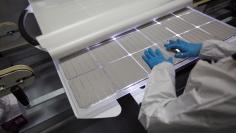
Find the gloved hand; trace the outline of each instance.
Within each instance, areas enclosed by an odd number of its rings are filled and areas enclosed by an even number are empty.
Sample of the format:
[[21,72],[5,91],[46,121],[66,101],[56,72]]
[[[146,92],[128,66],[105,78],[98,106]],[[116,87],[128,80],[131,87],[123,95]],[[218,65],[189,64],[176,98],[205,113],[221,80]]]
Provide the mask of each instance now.
[[197,57],[199,54],[202,47],[202,44],[198,43],[200,44],[196,43],[190,43],[183,40],[178,39],[176,40],[170,40],[169,43],[165,44],[166,49],[169,50],[174,49],[178,49],[181,51],[178,53],[176,53],[175,57],[178,58],[193,57]]
[[165,61],[172,63],[173,63],[173,59],[171,56],[169,59],[165,59],[163,55],[159,49],[156,49],[155,52],[150,48],[144,51],[144,55],[142,57],[143,59],[148,65],[151,69],[156,65],[157,65]]

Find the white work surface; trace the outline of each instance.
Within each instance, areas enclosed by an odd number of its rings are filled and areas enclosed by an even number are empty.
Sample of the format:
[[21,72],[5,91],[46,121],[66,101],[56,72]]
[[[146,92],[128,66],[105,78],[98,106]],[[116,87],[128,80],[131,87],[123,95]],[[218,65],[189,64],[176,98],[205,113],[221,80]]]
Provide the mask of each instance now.
[[[165,50],[163,45],[168,39],[181,38],[187,40],[187,41],[200,42],[210,39],[216,39],[225,40],[235,35],[236,35],[236,31],[234,28],[224,24],[199,12],[192,9],[183,9],[183,10],[169,14],[158,19],[153,19],[152,22],[141,26],[129,27],[129,31],[123,34],[114,36],[109,40],[92,46],[94,40],[91,40],[89,45],[86,43],[80,42],[83,46],[79,45],[75,50],[78,52],[68,52],[69,49],[65,48],[63,54],[62,52],[56,53],[63,49],[65,45],[59,44],[54,46],[49,43],[48,45],[40,39],[49,37],[48,40],[55,39],[56,35],[62,31],[42,31],[46,34],[38,38],[43,47],[47,49],[52,56],[55,64],[76,117],[80,118],[109,117],[115,116],[119,114],[121,110],[119,105],[116,101],[116,99],[128,93],[132,94],[139,103],[143,96],[143,90],[139,88],[146,84],[148,76],[151,70],[142,59],[141,56],[146,48],[159,48],[165,55],[167,57],[173,56],[175,54]],[[195,59],[174,59],[175,67],[178,68],[189,63]],[[109,33],[101,38],[95,39],[97,42]],[[78,51],[77,50],[82,48],[87,48],[82,50]],[[180,5],[184,6],[186,1]],[[220,26],[220,31],[216,29]],[[43,28],[45,26],[39,26]],[[103,39],[109,39],[109,37]],[[73,44],[73,47],[77,46]],[[60,38],[56,40],[57,42]]]

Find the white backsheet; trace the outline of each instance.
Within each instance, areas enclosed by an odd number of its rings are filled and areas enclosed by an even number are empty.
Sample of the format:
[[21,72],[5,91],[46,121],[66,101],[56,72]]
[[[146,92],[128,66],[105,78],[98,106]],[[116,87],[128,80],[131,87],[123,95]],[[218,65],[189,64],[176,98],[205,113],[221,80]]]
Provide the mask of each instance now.
[[144,23],[157,16],[162,16],[170,11],[180,9],[190,4],[193,0],[65,0],[30,0],[34,13],[41,29],[44,34],[37,38],[41,46],[47,50],[53,57],[59,59],[66,56],[71,54],[88,46],[108,38],[118,32],[124,31],[133,26]]

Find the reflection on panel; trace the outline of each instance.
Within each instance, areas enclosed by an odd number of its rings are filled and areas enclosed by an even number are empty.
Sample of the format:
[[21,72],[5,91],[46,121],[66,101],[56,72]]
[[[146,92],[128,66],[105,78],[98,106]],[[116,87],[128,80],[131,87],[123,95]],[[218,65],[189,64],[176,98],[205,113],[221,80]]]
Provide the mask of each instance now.
[[111,95],[116,91],[115,88],[117,88],[111,81],[107,75],[105,73],[103,69],[97,69],[81,76],[78,78],[76,78],[71,81],[72,85],[71,87],[78,96],[78,100],[76,100],[80,103],[80,107],[85,107],[92,104],[96,103],[96,102],[105,98]]
[[181,35],[183,38],[191,42],[197,43],[201,43],[207,40],[212,39],[214,39],[212,38],[214,37],[209,34],[199,29],[194,29],[194,30],[187,32]]
[[96,59],[99,63],[104,64],[120,58],[125,56],[128,54],[114,41],[113,41],[109,43],[104,45],[104,46],[97,48],[91,51],[93,55],[94,55]]
[[65,69],[65,74],[68,79],[70,79],[76,76],[90,71],[96,68],[97,68],[97,66],[94,60],[90,54],[88,53],[86,53],[78,56],[76,55],[71,57],[64,62],[62,64],[62,69]]
[[178,34],[179,34],[192,29],[195,28],[194,26],[176,17],[167,21],[162,22],[162,26],[163,25],[167,27],[174,32]]
[[84,88],[84,87],[81,82],[80,77],[76,77],[78,78],[74,78],[74,79],[69,81],[69,84],[74,96],[76,100],[79,105],[79,107],[85,108],[87,107],[98,100],[97,96],[94,96],[93,92],[91,92],[93,91],[89,89],[91,88]]
[[165,41],[174,36],[175,34],[172,33],[162,26],[158,24],[154,25],[152,25],[148,27],[141,29],[140,31],[143,33],[148,37],[154,42],[156,43],[160,43]]
[[67,60],[61,64],[61,66],[64,71],[64,73],[67,79],[69,79],[73,78],[77,76],[77,73],[76,73],[74,68],[71,62],[69,61],[71,60]]
[[109,76],[111,78],[112,82],[114,82],[116,86],[120,89],[125,87],[142,79],[144,79],[147,75],[143,69],[130,57],[127,57],[123,59],[108,65],[104,67],[104,68],[106,72]]
[[196,12],[193,12],[186,14],[180,17],[182,18],[190,23],[195,25],[198,26],[206,23],[212,21],[212,19],[206,16]]
[[138,51],[152,45],[153,44],[149,41],[143,36],[138,32],[135,32],[131,33],[125,36],[118,39],[119,42],[123,45],[125,49],[127,49],[128,52],[131,53]]
[[201,28],[203,29],[217,38],[221,40],[225,40],[233,36],[234,35],[236,35],[236,31],[235,28],[230,28],[232,27],[226,26],[226,25],[216,21],[214,21],[212,22],[202,26]]

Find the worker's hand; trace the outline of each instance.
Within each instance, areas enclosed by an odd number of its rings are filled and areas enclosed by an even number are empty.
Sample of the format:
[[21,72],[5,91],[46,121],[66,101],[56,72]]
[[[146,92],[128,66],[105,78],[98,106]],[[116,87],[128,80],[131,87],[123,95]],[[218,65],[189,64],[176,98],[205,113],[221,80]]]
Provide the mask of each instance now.
[[166,44],[165,45],[166,49],[169,50],[174,49],[178,49],[181,51],[178,53],[176,53],[175,57],[178,58],[194,57],[197,57],[199,54],[202,47],[202,44],[198,43],[200,44],[194,43],[190,43],[183,40],[178,39],[176,40],[171,40]]
[[159,49],[156,49],[155,52],[150,48],[144,51],[144,55],[142,57],[143,59],[148,65],[151,69],[155,66],[165,61],[172,63],[173,63],[173,58],[170,57],[169,59],[165,59],[165,58]]

